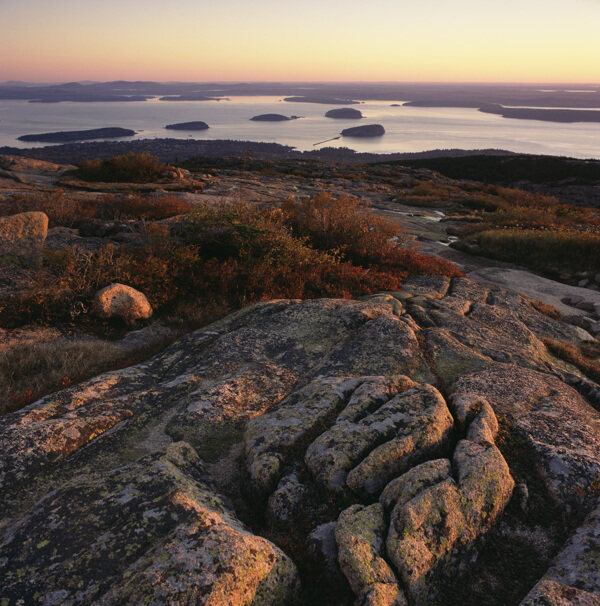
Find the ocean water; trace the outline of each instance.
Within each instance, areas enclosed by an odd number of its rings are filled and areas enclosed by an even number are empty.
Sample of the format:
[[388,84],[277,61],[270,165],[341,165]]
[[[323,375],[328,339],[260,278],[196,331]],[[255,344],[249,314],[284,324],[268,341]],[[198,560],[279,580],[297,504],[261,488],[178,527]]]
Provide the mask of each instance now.
[[[391,107],[391,101],[370,100],[354,106],[367,117],[361,120],[336,120],[324,117],[325,112],[337,106],[306,103],[288,103],[277,97],[233,97],[229,100],[192,102],[150,100],[145,102],[103,103],[70,103],[47,104],[0,100],[0,146],[29,147],[41,145],[17,141],[19,135],[66,130],[78,130],[114,126],[133,129],[137,133],[133,139],[147,138],[220,139],[273,142],[292,146],[300,150],[310,150],[325,146],[346,147],[362,152],[379,153],[410,152],[452,148],[471,149],[497,148],[516,152],[600,159],[600,123],[580,123],[570,124],[510,119],[465,108],[447,108]],[[319,145],[315,144],[338,135],[343,128],[370,123],[381,123],[387,131],[383,137],[372,139],[342,138]],[[194,132],[164,130],[165,124],[201,120],[209,124],[209,130]],[[300,120],[272,123],[250,121],[251,117],[265,113],[303,116]]]

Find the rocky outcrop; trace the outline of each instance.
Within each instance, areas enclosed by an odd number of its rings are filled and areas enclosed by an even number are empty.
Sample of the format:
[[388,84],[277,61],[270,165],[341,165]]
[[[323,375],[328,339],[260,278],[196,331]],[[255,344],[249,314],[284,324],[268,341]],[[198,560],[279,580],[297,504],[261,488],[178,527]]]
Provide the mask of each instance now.
[[4,261],[15,262],[34,265],[40,263],[41,255],[48,232],[48,218],[44,212],[26,212],[6,217],[0,217],[0,263]]
[[451,460],[440,460],[426,463],[411,470],[409,478],[400,476],[382,497],[388,508],[392,506],[390,529],[387,538],[387,553],[399,572],[412,602],[416,604],[429,604],[435,595],[444,577],[458,569],[460,559],[467,562],[472,554],[474,542],[490,528],[508,502],[514,486],[507,464],[494,442],[498,427],[496,418],[489,404],[481,401],[479,410],[469,427],[465,439],[459,441]]
[[[32,603],[41,598],[47,603],[143,603],[148,595],[163,603],[243,604],[257,603],[261,596],[268,596],[267,603],[288,604],[297,590],[298,580],[294,564],[274,545],[248,531],[215,493],[195,451],[184,443],[174,443],[164,450],[113,470],[77,476],[34,506],[25,523],[11,532],[4,545],[0,568],[3,580],[2,599],[12,603]],[[26,568],[28,575],[19,573]]]
[[588,604],[596,606],[600,603],[600,529],[600,502],[595,510],[589,515],[556,557],[551,567],[541,580],[523,602],[524,606],[547,603],[556,604]]
[[407,604],[405,597],[390,566],[382,556],[386,529],[386,520],[383,508],[378,502],[369,506],[353,505],[341,513],[335,528],[335,538],[338,549],[338,559],[341,570],[347,578],[353,591],[357,597],[357,603],[372,606],[403,606]]
[[[600,595],[597,547],[600,470],[600,413],[563,378],[586,376],[550,354],[542,343],[544,337],[580,343],[585,332],[539,313],[523,296],[463,279],[432,276],[408,279],[402,290],[354,300],[273,301],[249,307],[183,338],[143,364],[105,374],[52,395],[0,419],[0,487],[2,515],[0,530],[0,600],[49,603],[114,604],[118,603],[285,604],[457,605],[465,602],[460,590],[468,586],[468,604],[571,603],[596,604]],[[523,553],[536,567],[522,569]]]
[[148,300],[144,294],[131,287],[121,284],[113,283],[97,292],[94,298],[93,305],[94,313],[101,317],[108,318],[118,318],[130,324],[134,324],[136,321],[150,318],[152,315],[152,308]]

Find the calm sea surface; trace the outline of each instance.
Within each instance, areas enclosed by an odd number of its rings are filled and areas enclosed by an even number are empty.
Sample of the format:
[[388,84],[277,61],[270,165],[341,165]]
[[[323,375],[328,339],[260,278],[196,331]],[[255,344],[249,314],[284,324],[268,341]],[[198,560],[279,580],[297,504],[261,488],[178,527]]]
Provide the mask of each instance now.
[[[357,151],[376,153],[411,152],[452,148],[473,149],[496,148],[518,152],[600,159],[600,123],[565,124],[537,121],[507,119],[496,115],[481,113],[474,109],[446,108],[390,107],[390,101],[368,101],[356,106],[367,117],[362,120],[336,120],[324,117],[325,112],[335,107],[321,104],[283,102],[280,97],[234,97],[226,101],[188,102],[158,101],[114,103],[71,103],[45,104],[0,100],[0,146],[31,147],[37,145],[18,141],[19,135],[66,130],[78,130],[114,126],[134,129],[137,133],[134,139],[170,137],[174,138],[221,139],[273,142],[292,146],[300,150],[319,149],[314,144],[339,134],[342,129],[360,124],[379,123],[385,127],[386,135],[376,139],[341,138],[323,145],[352,148]],[[193,132],[164,130],[165,124],[203,120],[211,126],[208,131]],[[303,116],[298,120],[276,123],[252,122],[250,117],[265,113]]]

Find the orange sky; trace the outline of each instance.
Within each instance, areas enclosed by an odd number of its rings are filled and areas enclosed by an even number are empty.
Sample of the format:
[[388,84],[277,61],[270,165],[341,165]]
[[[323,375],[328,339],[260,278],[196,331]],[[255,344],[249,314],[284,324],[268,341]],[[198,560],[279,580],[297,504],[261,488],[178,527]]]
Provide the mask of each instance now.
[[0,40],[0,80],[52,81],[125,79],[129,80],[230,81],[234,80],[291,81],[444,81],[481,82],[600,82],[600,0],[410,0],[372,0],[368,3],[355,0],[305,0],[298,2],[267,0],[169,0],[0,0],[1,33]]

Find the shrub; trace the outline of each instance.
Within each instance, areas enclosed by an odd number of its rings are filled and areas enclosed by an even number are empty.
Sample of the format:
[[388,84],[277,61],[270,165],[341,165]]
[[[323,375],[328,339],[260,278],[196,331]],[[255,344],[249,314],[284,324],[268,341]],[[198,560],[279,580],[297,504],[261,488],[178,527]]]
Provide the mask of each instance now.
[[104,160],[96,159],[82,162],[73,174],[81,179],[89,181],[116,182],[127,182],[142,183],[149,182],[161,177],[164,172],[168,169],[168,165],[164,164],[155,156],[147,152],[139,153],[131,153],[115,156]]
[[584,270],[600,272],[600,235],[574,231],[555,231],[506,229],[486,231],[478,234],[477,239],[482,251],[489,256],[503,260],[518,263],[543,270],[549,270],[555,268]]
[[[397,247],[391,238],[398,230],[398,226],[372,216],[356,203],[349,201],[333,201],[320,197],[315,215],[309,204],[288,208],[267,210],[242,204],[225,205],[217,207],[202,206],[180,220],[178,236],[172,236],[169,227],[163,224],[149,224],[146,228],[144,241],[139,245],[117,247],[111,244],[93,252],[78,250],[48,252],[45,257],[45,268],[38,273],[35,290],[0,299],[0,321],[3,326],[16,326],[35,321],[48,324],[94,322],[84,311],[96,291],[112,282],[126,283],[147,295],[156,313],[178,320],[176,314],[196,304],[199,309],[193,318],[211,318],[257,301],[275,298],[347,297],[400,288],[403,279],[410,274],[427,273],[460,274],[454,265],[446,261],[420,254],[415,250]],[[299,234],[287,224],[296,216],[300,218],[297,224],[307,235]]]
[[49,227],[60,226],[73,227],[83,219],[94,218],[106,220],[158,220],[190,212],[194,208],[191,203],[175,196],[164,195],[159,197],[139,195],[111,195],[99,197],[93,196],[84,197],[70,195],[62,191],[50,193],[20,194],[0,200],[0,217],[30,211],[43,211],[49,216]]
[[361,202],[347,197],[333,198],[328,194],[321,194],[313,198],[297,201],[290,199],[283,204],[282,209],[284,223],[290,226],[294,233],[307,238],[311,245],[322,250],[333,250],[338,252],[342,258],[356,264],[376,268],[381,271],[409,274],[425,273],[430,274],[461,275],[455,265],[442,259],[419,254],[416,249],[410,249],[397,245],[403,243],[403,234],[398,223],[378,217],[369,211],[368,206]]

